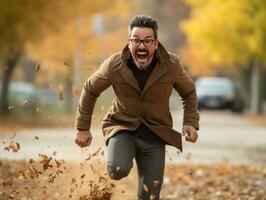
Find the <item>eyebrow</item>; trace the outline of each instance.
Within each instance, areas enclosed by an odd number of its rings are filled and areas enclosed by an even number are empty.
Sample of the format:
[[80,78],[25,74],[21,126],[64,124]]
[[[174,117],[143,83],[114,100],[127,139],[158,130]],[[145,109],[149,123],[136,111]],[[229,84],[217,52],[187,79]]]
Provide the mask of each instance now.
[[[152,36],[147,36],[145,37],[143,38],[145,39],[154,37]],[[133,35],[133,37],[141,38],[138,36],[138,35]]]

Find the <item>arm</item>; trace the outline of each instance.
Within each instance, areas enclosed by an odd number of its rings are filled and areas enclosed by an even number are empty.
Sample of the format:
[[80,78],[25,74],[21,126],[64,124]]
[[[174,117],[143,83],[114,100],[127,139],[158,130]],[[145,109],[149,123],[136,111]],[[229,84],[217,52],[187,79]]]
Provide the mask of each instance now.
[[81,147],[84,147],[90,145],[92,138],[90,131],[91,123],[92,116],[94,107],[97,99],[101,93],[111,85],[109,70],[109,68],[110,58],[105,61],[104,62],[100,67],[84,84],[79,101],[77,110],[76,115],[75,126],[78,130],[75,142]]
[[199,116],[197,98],[195,86],[192,80],[191,79],[184,70],[180,64],[177,59],[177,65],[176,67],[174,89],[178,92],[181,97],[182,102],[184,111],[183,122],[183,129],[182,131],[184,136],[186,136],[186,140],[191,142],[195,142],[197,139],[197,130],[199,130]]

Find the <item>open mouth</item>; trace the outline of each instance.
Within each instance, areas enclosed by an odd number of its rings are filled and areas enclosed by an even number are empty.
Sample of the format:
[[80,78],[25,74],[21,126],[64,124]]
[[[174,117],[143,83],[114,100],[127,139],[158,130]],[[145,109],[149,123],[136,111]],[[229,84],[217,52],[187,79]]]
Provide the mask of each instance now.
[[148,53],[143,51],[139,52],[137,52],[136,55],[137,59],[142,60],[149,58],[148,57]]

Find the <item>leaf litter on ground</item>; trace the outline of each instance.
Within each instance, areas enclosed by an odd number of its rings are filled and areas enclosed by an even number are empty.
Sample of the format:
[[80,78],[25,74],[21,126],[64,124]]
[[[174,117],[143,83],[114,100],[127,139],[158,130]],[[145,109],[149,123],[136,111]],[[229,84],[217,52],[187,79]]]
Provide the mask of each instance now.
[[[121,181],[113,181],[108,178],[106,171],[106,163],[98,158],[104,155],[104,150],[99,148],[85,159],[82,163],[68,162],[43,154],[39,154],[39,159],[35,160],[31,159],[29,161],[21,160],[23,161],[0,160],[0,199],[52,199],[50,200],[63,199],[96,200],[121,200],[123,199],[132,200],[136,198],[137,178],[136,169],[131,171],[131,175]],[[235,165],[231,164],[226,160],[216,163],[210,164],[197,164],[189,162],[192,159],[190,154],[188,162],[176,165],[166,165],[164,180],[161,196],[161,200],[199,200],[203,199],[222,200],[226,199],[231,200],[239,199],[244,200],[266,200],[266,165]],[[8,150],[16,152],[21,146],[14,141],[15,134],[6,142]],[[157,180],[153,180],[153,186],[157,187],[160,182]],[[149,193],[149,188],[144,184],[143,190]],[[151,194],[150,199],[155,199],[155,195]],[[121,169],[117,168],[118,172]]]

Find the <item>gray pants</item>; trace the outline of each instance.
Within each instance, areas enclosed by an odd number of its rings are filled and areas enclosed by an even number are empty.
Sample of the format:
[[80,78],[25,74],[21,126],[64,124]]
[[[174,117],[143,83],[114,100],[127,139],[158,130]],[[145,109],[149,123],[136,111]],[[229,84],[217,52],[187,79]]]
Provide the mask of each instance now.
[[113,179],[118,180],[126,177],[129,173],[133,165],[133,159],[135,158],[137,166],[138,172],[138,200],[149,200],[151,196],[154,196],[156,200],[160,198],[160,192],[163,181],[164,170],[165,160],[165,145],[163,144],[150,143],[139,137],[134,136],[127,132],[123,132],[116,135],[109,139],[109,142],[107,148],[107,171],[109,176]]

